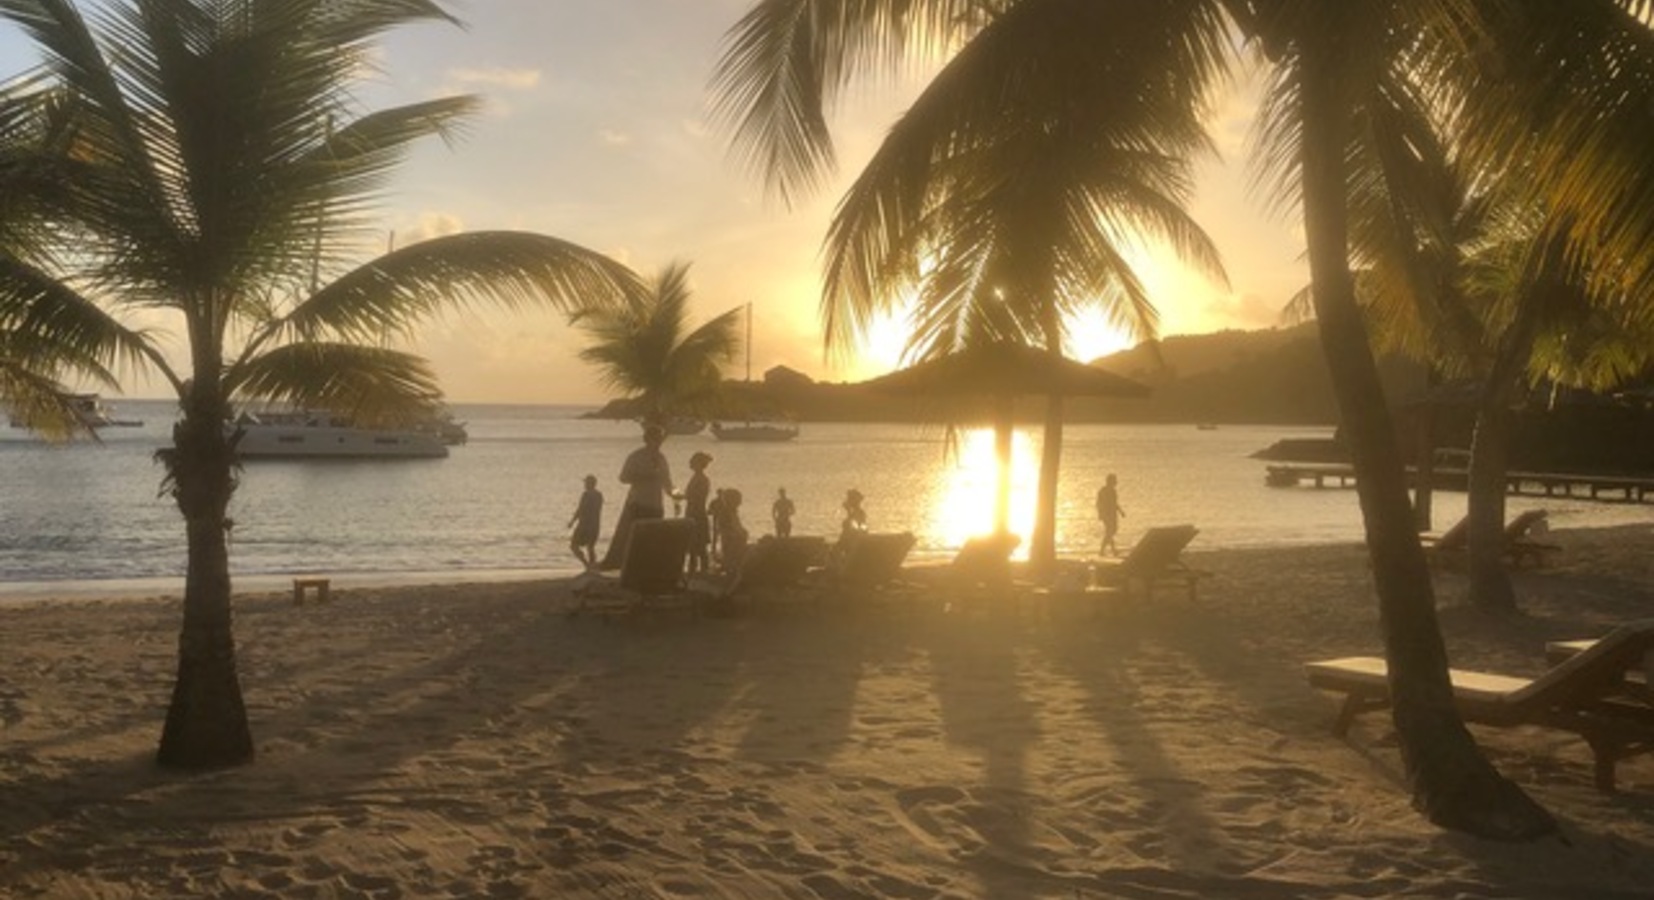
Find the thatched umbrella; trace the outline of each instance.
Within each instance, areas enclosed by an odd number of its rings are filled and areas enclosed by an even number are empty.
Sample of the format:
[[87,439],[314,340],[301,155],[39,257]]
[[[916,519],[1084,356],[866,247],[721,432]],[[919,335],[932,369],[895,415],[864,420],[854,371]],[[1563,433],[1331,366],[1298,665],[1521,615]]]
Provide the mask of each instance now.
[[987,397],[994,399],[996,455],[999,467],[995,514],[995,532],[1008,532],[1011,473],[1011,444],[1015,398],[1022,395],[1139,398],[1149,396],[1150,388],[1113,373],[1040,349],[1013,343],[991,343],[969,348],[873,379],[868,383],[871,388],[884,393],[925,398]]

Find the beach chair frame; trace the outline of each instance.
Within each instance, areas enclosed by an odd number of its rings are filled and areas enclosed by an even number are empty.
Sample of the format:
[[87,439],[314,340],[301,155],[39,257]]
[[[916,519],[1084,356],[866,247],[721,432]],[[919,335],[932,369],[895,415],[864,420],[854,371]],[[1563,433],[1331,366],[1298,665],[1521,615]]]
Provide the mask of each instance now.
[[[1654,751],[1654,698],[1645,682],[1635,676],[1654,647],[1654,619],[1626,625],[1578,651],[1534,680],[1478,671],[1450,670],[1455,703],[1464,721],[1497,727],[1538,726],[1571,732],[1583,738],[1593,753],[1595,786],[1605,793],[1615,792],[1617,762]],[[1304,668],[1310,686],[1345,695],[1332,732],[1344,738],[1357,715],[1391,705],[1386,660],[1376,657],[1349,657],[1308,663]]]

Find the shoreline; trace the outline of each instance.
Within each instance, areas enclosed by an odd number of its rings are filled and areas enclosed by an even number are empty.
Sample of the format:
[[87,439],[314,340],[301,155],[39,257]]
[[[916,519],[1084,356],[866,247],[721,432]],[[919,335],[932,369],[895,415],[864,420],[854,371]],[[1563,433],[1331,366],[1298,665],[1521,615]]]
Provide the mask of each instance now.
[[[583,573],[579,566],[562,566],[394,571],[312,571],[232,575],[232,590],[235,598],[287,593],[294,578],[329,577],[335,591],[410,587],[483,585],[542,581],[556,583],[572,581]],[[43,602],[85,602],[181,599],[183,588],[183,576],[154,578],[68,579],[41,581],[0,581],[0,609]],[[1185,551],[1185,556],[1196,561],[1211,556],[1317,550],[1336,547],[1364,547],[1364,542],[1336,541],[1201,548],[1198,543]],[[1654,521],[1647,524],[1615,524],[1595,526],[1572,526],[1549,533],[1603,536],[1654,534]],[[952,558],[948,552],[915,550],[908,558],[907,567],[923,570],[947,563]],[[1091,557],[1062,556],[1058,562],[1089,562]]]

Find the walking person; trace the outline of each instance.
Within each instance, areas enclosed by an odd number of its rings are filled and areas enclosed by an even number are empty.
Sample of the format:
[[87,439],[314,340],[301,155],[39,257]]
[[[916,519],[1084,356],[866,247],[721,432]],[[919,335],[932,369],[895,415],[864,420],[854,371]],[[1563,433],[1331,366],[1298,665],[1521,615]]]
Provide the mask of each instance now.
[[1126,515],[1119,503],[1116,474],[1109,473],[1104,484],[1098,491],[1096,501],[1097,516],[1103,525],[1104,531],[1099,555],[1110,556],[1118,553],[1115,541],[1120,519]]
[[588,572],[593,570],[598,564],[596,545],[600,530],[603,495],[597,488],[597,476],[588,474],[584,479],[584,489],[567,527],[572,528],[569,544],[570,550]]
[[705,468],[714,460],[711,455],[703,451],[697,451],[690,458],[689,463],[692,473],[683,493],[685,516],[693,525],[688,560],[688,570],[690,574],[711,572],[711,561],[709,546],[711,535],[708,502],[711,491],[711,484]]
[[796,511],[795,503],[787,496],[786,488],[779,488],[777,497],[772,506],[772,516],[774,523],[774,532],[777,537],[782,538],[790,537],[792,530],[792,519]]
[[644,445],[629,454],[621,469],[619,480],[628,486],[628,492],[607,551],[600,565],[603,570],[619,569],[623,564],[633,525],[637,520],[665,518],[665,500],[674,490],[669,464],[661,449],[666,437],[664,429],[652,423],[644,428],[643,437]]

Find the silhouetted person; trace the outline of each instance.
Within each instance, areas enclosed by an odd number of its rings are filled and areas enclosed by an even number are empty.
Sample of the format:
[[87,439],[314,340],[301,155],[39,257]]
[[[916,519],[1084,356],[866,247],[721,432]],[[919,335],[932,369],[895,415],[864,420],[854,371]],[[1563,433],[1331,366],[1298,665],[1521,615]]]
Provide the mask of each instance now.
[[708,506],[711,484],[705,469],[714,460],[711,455],[703,451],[698,451],[690,457],[689,463],[692,473],[683,494],[685,509],[685,517],[693,524],[688,561],[688,573],[711,572],[709,545],[712,533]]
[[568,524],[572,529],[569,545],[571,551],[582,563],[588,572],[597,566],[598,560],[595,548],[600,530],[603,495],[597,488],[597,479],[595,475],[587,475],[584,479],[584,489],[579,499],[577,507]]
[[845,515],[841,525],[840,540],[867,532],[867,516],[863,506],[864,495],[858,490],[853,488],[848,490],[842,505]]
[[658,425],[645,426],[643,435],[644,445],[628,455],[620,472],[619,480],[630,487],[601,567],[606,570],[619,569],[623,563],[633,524],[637,520],[665,518],[665,500],[674,491],[669,464],[660,449],[666,437],[664,429]]
[[796,511],[795,503],[787,496],[786,488],[779,488],[777,498],[772,505],[772,516],[774,523],[774,532],[777,537],[785,538],[791,536],[792,526],[792,519]]
[[748,546],[748,533],[740,519],[740,508],[743,497],[738,489],[731,488],[723,490],[719,530],[721,539],[721,567],[723,572],[733,574],[738,572]]
[[1105,485],[1098,490],[1096,501],[1097,516],[1103,525],[1104,531],[1100,549],[1100,555],[1114,555],[1118,553],[1115,541],[1120,519],[1126,515],[1119,503],[1117,489],[1117,476],[1112,473],[1107,475]]

